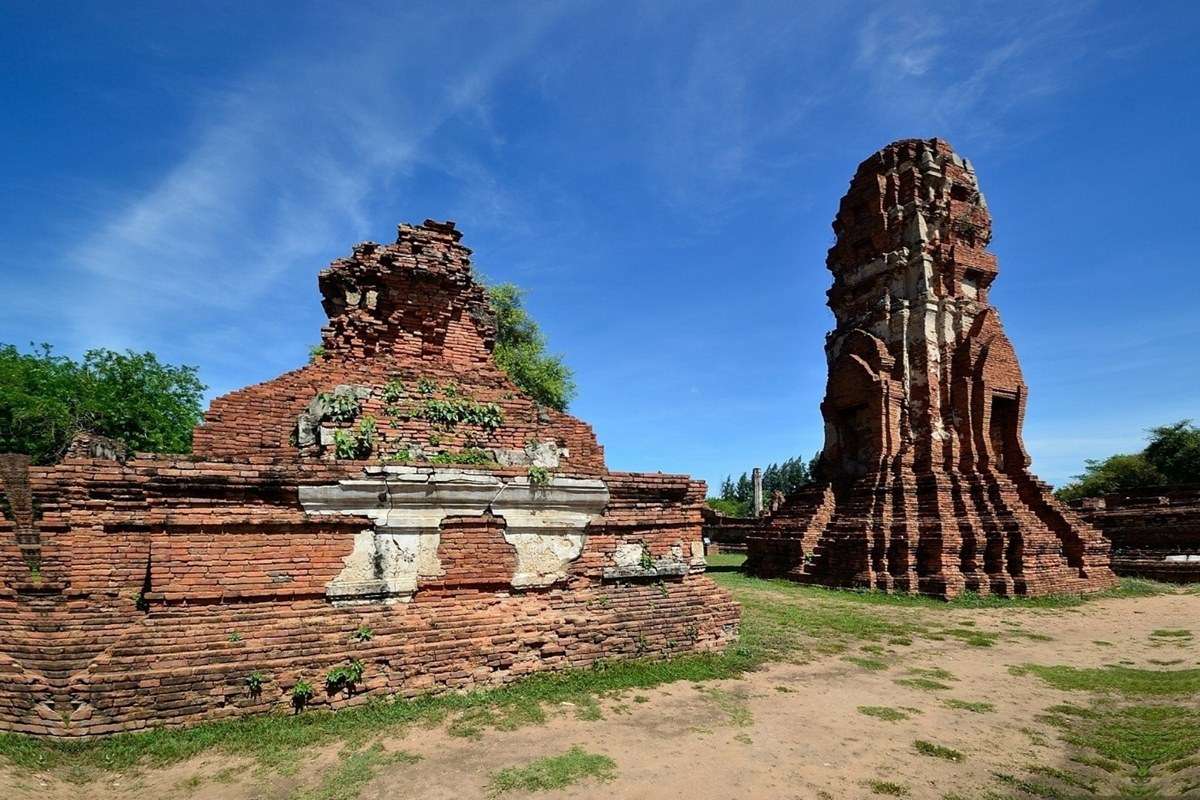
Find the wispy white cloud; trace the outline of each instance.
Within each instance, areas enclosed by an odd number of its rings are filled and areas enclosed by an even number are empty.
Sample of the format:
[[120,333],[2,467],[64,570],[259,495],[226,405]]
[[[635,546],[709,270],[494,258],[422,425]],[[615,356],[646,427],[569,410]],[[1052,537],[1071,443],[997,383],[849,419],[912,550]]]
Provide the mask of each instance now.
[[975,148],[1002,141],[1009,145],[1038,132],[1008,124],[1012,111],[1029,103],[1055,94],[1070,86],[1076,63],[1087,53],[1090,39],[1098,32],[1085,24],[1091,2],[1067,2],[1024,9],[1009,8],[1001,15],[991,7],[957,8],[951,14],[938,5],[894,1],[869,13],[859,29],[856,69],[865,78],[868,97],[894,126],[917,136],[946,135],[969,138]]
[[80,340],[115,346],[143,346],[184,314],[203,319],[206,312],[233,312],[261,307],[282,275],[292,270],[308,279],[321,262],[345,250],[347,241],[379,231],[366,209],[381,191],[396,191],[396,181],[420,161],[431,140],[450,119],[478,115],[488,93],[514,61],[526,54],[558,14],[549,7],[507,19],[504,37],[473,38],[463,33],[469,20],[450,14],[361,19],[352,42],[333,40],[319,56],[286,52],[269,55],[257,71],[197,104],[197,128],[181,158],[149,189],[126,198],[92,226],[92,232],[65,255],[78,276],[74,320]]

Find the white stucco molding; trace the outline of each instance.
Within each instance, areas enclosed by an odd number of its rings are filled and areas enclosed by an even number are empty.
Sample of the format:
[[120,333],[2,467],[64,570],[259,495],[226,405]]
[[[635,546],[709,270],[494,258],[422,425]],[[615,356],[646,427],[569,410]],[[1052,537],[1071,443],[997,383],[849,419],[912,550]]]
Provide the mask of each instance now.
[[569,563],[582,554],[586,525],[604,512],[609,500],[608,488],[602,479],[553,477],[547,486],[533,486],[527,477],[505,477],[469,470],[396,466],[368,468],[363,478],[344,480],[336,484],[300,487],[300,501],[307,513],[361,516],[371,519],[375,526],[360,533],[340,575],[327,585],[327,597],[338,603],[407,601],[415,592],[419,578],[445,574],[437,556],[442,521],[448,516],[477,516],[489,511],[507,521],[504,537],[516,549],[517,565],[511,584],[516,588],[548,586],[565,578]]

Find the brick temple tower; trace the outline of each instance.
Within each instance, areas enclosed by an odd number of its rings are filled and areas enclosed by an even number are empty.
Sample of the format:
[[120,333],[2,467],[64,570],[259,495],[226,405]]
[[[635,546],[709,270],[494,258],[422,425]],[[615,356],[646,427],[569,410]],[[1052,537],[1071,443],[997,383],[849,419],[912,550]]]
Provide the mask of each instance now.
[[1106,540],[1051,496],[1050,488],[1030,474],[1021,431],[1028,391],[1012,346],[988,297],[997,272],[997,258],[987,251],[992,223],[972,167],[942,139],[897,141],[860,164],[833,224],[837,239],[826,260],[834,281],[827,297],[837,322],[826,343],[829,377],[822,409],[827,437],[821,459],[822,484],[793,495],[749,544],[748,569],[759,575],[783,575],[800,581],[953,597],[965,591],[1021,596],[1098,590],[1114,584]]

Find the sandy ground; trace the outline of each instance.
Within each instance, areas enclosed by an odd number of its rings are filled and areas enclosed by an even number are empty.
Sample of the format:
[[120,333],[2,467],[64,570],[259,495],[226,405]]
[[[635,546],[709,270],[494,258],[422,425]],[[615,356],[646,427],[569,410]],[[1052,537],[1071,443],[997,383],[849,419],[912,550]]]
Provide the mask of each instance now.
[[[617,780],[604,784],[588,781],[563,790],[536,794],[537,798],[685,798],[689,800],[740,798],[874,798],[868,781],[883,780],[904,786],[910,798],[979,797],[985,788],[997,789],[992,772],[1019,773],[1025,764],[1049,766],[1099,778],[1105,774],[1070,762],[1056,731],[1034,718],[1059,701],[1086,702],[1087,695],[1061,693],[1033,676],[1012,676],[1007,667],[1027,663],[1096,666],[1118,663],[1161,669],[1151,660],[1176,662],[1171,669],[1197,666],[1200,651],[1200,595],[1181,594],[1104,601],[1064,610],[933,611],[938,622],[974,623],[977,630],[1005,633],[993,647],[971,647],[957,641],[916,640],[911,647],[895,647],[886,670],[868,670],[830,654],[806,664],[777,664],[741,679],[702,684],[678,683],[602,700],[603,720],[580,721],[571,708],[557,708],[547,723],[509,731],[488,730],[477,740],[451,736],[444,725],[381,740],[386,749],[418,754],[420,762],[383,766],[358,796],[366,800],[405,798],[431,800],[486,797],[489,778],[497,770],[561,753],[574,745],[610,756],[617,764]],[[5,800],[95,797],[196,800],[304,799],[338,762],[339,746],[310,751],[297,775],[262,776],[249,764],[215,752],[166,769],[112,778],[82,788],[51,777],[0,771]],[[895,684],[912,668],[941,668],[953,674],[950,691],[930,691]],[[918,754],[912,744],[918,738],[956,749],[966,756],[959,764]],[[859,705],[919,708],[908,720],[890,722],[858,713]],[[1160,628],[1193,628],[1198,639],[1164,643],[1149,636]],[[977,713],[945,707],[943,697],[994,704],[995,712]],[[1050,637],[1048,641],[1013,635],[1013,630]]]

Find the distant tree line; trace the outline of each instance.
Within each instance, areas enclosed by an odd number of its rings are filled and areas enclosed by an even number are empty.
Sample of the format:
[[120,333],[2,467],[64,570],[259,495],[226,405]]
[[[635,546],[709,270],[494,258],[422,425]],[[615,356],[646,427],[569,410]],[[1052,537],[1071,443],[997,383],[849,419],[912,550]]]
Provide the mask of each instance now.
[[1102,460],[1087,459],[1084,472],[1056,491],[1056,497],[1065,501],[1164,484],[1200,484],[1200,430],[1188,419],[1172,424],[1149,429],[1149,443],[1141,453],[1117,454]]
[[[807,461],[801,457],[792,458],[778,464],[772,463],[763,470],[763,497],[764,507],[768,507],[772,496],[776,489],[786,497],[798,489],[813,483],[816,464],[819,458],[819,453]],[[744,472],[735,480],[729,475],[722,483],[719,496],[708,498],[707,503],[710,507],[728,516],[748,517],[753,515],[753,482],[751,473]]]

